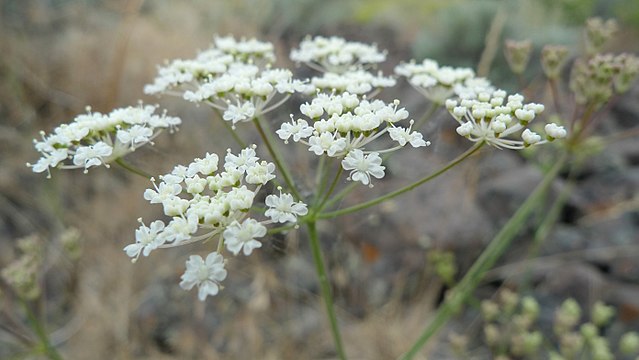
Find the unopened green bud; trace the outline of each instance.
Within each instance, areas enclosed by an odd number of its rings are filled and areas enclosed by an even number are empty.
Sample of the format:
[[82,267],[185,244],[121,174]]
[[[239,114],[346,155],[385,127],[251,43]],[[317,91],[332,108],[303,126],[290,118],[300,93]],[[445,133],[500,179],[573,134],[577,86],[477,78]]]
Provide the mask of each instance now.
[[568,57],[568,48],[564,46],[560,45],[547,45],[542,49],[541,56],[541,62],[544,73],[549,79],[557,79],[562,69],[565,64]]
[[610,360],[615,359],[609,347],[608,341],[602,337],[597,337],[592,340],[590,345],[591,351],[591,355],[593,360]]
[[494,321],[498,316],[500,312],[499,307],[494,301],[490,300],[483,300],[481,303],[481,313],[484,320],[484,321],[489,322]]
[[516,329],[520,331],[524,331],[529,329],[533,324],[535,319],[530,316],[520,314],[512,317],[512,322]]
[[484,335],[486,342],[486,344],[492,347],[496,346],[500,342],[501,336],[500,332],[497,326],[493,324],[488,324],[484,326]]
[[635,332],[628,332],[622,336],[619,342],[619,349],[623,354],[628,355],[634,354],[639,352],[639,333]]
[[449,341],[452,349],[458,356],[462,356],[467,353],[468,341],[468,337],[464,335],[459,334],[452,332],[449,336]]
[[538,302],[532,297],[530,296],[526,296],[522,298],[521,303],[521,310],[522,314],[532,318],[532,319],[536,319],[538,317],[540,309]]
[[522,41],[506,40],[505,45],[504,51],[506,59],[511,70],[515,74],[522,74],[525,70],[529,62],[531,56],[532,50],[532,43],[528,40]]
[[613,36],[617,32],[618,28],[617,22],[613,19],[610,19],[604,22],[601,18],[595,17],[587,20],[585,33],[586,39],[586,48],[587,54],[592,55],[600,51],[603,47]]
[[560,349],[561,355],[567,358],[573,358],[582,351],[584,343],[584,339],[580,334],[576,333],[568,333],[560,336]]
[[580,327],[580,331],[581,333],[584,337],[586,341],[590,341],[596,337],[598,336],[598,327],[591,323],[585,323]]
[[501,291],[499,295],[499,299],[503,307],[503,311],[507,314],[513,314],[519,302],[519,295],[511,290],[506,288]]
[[15,261],[2,270],[1,275],[6,282],[16,293],[19,297],[28,300],[32,300],[36,298],[40,295],[40,290],[37,279],[38,269],[40,262],[33,256],[27,255],[23,255]]
[[455,281],[455,276],[457,273],[457,267],[455,262],[455,258],[453,253],[449,251],[432,250],[428,252],[427,257],[428,261],[433,264],[436,274],[448,285],[452,285]]
[[556,313],[555,319],[555,323],[556,327],[563,329],[570,329],[578,323],[581,316],[581,309],[578,303],[573,299],[571,298],[564,301]]
[[541,344],[542,344],[543,338],[540,332],[536,331],[531,333],[527,332],[524,332],[514,335],[511,340],[511,350],[513,355],[520,357],[532,354],[536,352]]
[[40,258],[43,254],[43,247],[39,237],[34,234],[17,240],[17,248],[21,250],[22,254],[26,256],[30,256],[36,258]]
[[600,327],[604,326],[610,322],[615,313],[614,307],[605,305],[602,301],[597,301],[593,306],[591,316],[594,324]]
[[81,255],[81,250],[80,233],[78,229],[74,228],[68,228],[61,234],[60,238],[60,242],[65,252],[70,259],[75,260],[79,259]]
[[619,67],[619,71],[614,80],[615,91],[618,93],[623,93],[629,90],[633,83],[636,79],[639,74],[639,58],[633,55],[624,53],[617,56],[617,63]]

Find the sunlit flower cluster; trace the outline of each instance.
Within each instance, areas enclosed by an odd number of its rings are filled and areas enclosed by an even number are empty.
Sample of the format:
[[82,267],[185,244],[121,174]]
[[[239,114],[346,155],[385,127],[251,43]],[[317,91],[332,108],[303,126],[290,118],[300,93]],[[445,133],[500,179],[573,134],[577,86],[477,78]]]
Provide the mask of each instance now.
[[328,37],[317,36],[313,38],[308,37],[301,42],[298,49],[291,50],[290,58],[297,62],[303,63],[321,72],[342,73],[355,69],[367,68],[386,60],[386,51],[379,51],[375,44],[371,45],[359,42],[349,41],[339,37]]
[[138,106],[116,109],[108,114],[93,112],[89,108],[87,113],[79,115],[70,124],[63,124],[54,129],[51,135],[41,131],[42,140],[34,140],[35,149],[41,154],[41,158],[34,164],[26,164],[36,173],[46,172],[50,178],[50,168],[72,169],[83,168],[85,173],[92,167],[102,165],[109,167],[109,163],[118,159],[144,145],[149,143],[165,129],[173,132],[181,122],[180,118],[167,116],[165,112],[159,114],[155,114],[157,106],[139,104]]
[[292,60],[306,65],[322,73],[322,75],[311,78],[312,90],[330,93],[335,92],[348,92],[352,94],[367,94],[371,95],[382,88],[395,86],[396,82],[394,78],[385,76],[380,72],[374,73],[370,71],[377,64],[386,60],[386,52],[378,50],[377,46],[356,42],[350,42],[338,37],[324,37],[318,36],[314,38],[307,38],[301,42],[298,49],[293,49],[290,56]]
[[171,173],[163,175],[159,184],[152,178],[153,188],[144,191],[144,198],[153,204],[162,204],[165,215],[172,219],[167,223],[161,220],[156,220],[147,225],[142,222],[135,235],[136,241],[123,249],[135,262],[140,255],[147,256],[155,249],[172,247],[219,238],[217,250],[204,260],[198,256],[192,256],[187,263],[187,270],[180,285],[187,290],[198,284],[200,300],[218,293],[220,282],[226,277],[221,254],[223,246],[234,255],[240,254],[250,255],[253,250],[263,245],[257,239],[265,236],[267,232],[266,225],[276,223],[297,222],[297,217],[307,214],[307,206],[300,202],[295,202],[291,195],[284,193],[267,195],[265,202],[267,209],[265,213],[266,220],[258,221],[248,216],[255,198],[260,189],[274,178],[275,164],[258,159],[254,146],[243,149],[239,154],[227,153],[222,171],[218,171],[219,157],[215,154],[207,154],[202,158],[196,159],[187,166],[177,165]]
[[[380,100],[369,100],[346,92],[342,94],[319,94],[311,102],[300,105],[300,112],[309,119],[295,119],[291,114],[291,121],[281,125],[280,129],[276,131],[279,137],[286,142],[291,138],[308,146],[308,150],[318,155],[326,154],[330,157],[343,158],[342,167],[350,173],[350,180],[359,181],[365,185],[371,184],[371,177],[382,178],[384,173],[379,154],[394,151],[408,144],[414,147],[428,146],[430,143],[424,140],[422,134],[412,130],[413,119],[408,128],[397,126],[399,122],[408,118],[409,114],[404,108],[398,108],[399,103],[398,99],[392,104],[387,104]],[[368,144],[386,134],[397,144],[389,148],[378,150],[367,149]]]
[[[544,105],[533,103],[524,104],[524,97],[518,94],[508,96],[504,90],[497,90],[490,93],[480,93],[476,99],[446,100],[446,107],[450,113],[459,124],[456,130],[458,134],[474,142],[484,142],[497,148],[520,149],[533,145],[539,145],[566,136],[566,129],[553,123],[545,125],[545,138],[530,130],[528,126],[544,109]],[[519,138],[513,136],[520,133]]]
[[275,60],[272,44],[251,39],[238,41],[231,37],[216,37],[212,47],[198,54],[196,58],[191,60],[175,60],[158,69],[158,75],[152,84],[145,86],[146,94],[165,94],[181,96],[186,100],[197,103],[204,103],[224,112],[223,119],[234,124],[243,121],[249,121],[278,107],[294,92],[312,92],[314,88],[298,80],[293,79],[293,74],[287,69],[271,68],[270,63]]
[[426,59],[419,63],[412,61],[407,63],[403,63],[395,67],[395,74],[406,77],[411,85],[429,100],[438,104],[443,104],[445,100],[453,95],[455,86],[463,85],[466,80],[474,78],[475,75],[473,70],[469,68],[455,68],[447,66],[440,67],[436,61],[430,59]]

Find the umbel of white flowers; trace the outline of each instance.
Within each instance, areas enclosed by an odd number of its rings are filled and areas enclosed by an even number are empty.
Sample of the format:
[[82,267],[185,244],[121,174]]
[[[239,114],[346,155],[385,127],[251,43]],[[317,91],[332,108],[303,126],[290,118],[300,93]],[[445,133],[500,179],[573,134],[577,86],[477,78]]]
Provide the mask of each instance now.
[[295,202],[292,195],[283,192],[278,188],[279,194],[270,194],[265,199],[266,210],[264,214],[266,219],[259,221],[250,217],[250,211],[257,193],[274,178],[275,164],[258,159],[254,145],[234,154],[228,150],[222,172],[218,169],[219,156],[209,153],[186,166],[178,165],[169,173],[162,176],[159,184],[152,178],[153,188],[144,191],[144,198],[153,204],[161,204],[170,221],[155,220],[147,226],[142,221],[135,234],[135,243],[125,246],[124,250],[135,262],[140,255],[147,256],[155,249],[174,247],[218,238],[217,250],[209,254],[205,260],[196,254],[190,257],[180,286],[188,290],[197,285],[199,289],[199,299],[203,300],[209,295],[216,295],[220,288],[220,282],[227,276],[221,252],[224,247],[234,255],[243,254],[247,256],[263,244],[257,240],[267,234],[266,224],[296,222],[298,216],[307,215],[307,206],[301,202]]
[[[566,137],[567,133],[563,127],[553,123],[548,124],[544,127],[546,134],[544,139],[538,134],[526,127],[544,110],[544,105],[533,103],[524,104],[524,97],[518,94],[508,96],[504,90],[496,90],[490,93],[479,93],[476,98],[456,100],[450,99],[446,101],[446,107],[452,116],[459,124],[456,130],[458,134],[474,142],[484,142],[497,148],[520,149],[534,145],[540,145],[558,139]],[[518,138],[513,138],[516,134],[520,134]]]
[[[279,137],[287,143],[290,138],[307,146],[309,151],[319,156],[325,154],[330,157],[341,158],[343,170],[350,171],[349,179],[367,185],[371,185],[371,178],[383,178],[385,167],[381,165],[382,161],[380,154],[395,151],[409,144],[414,147],[429,146],[430,142],[425,141],[421,133],[412,130],[412,119],[407,128],[399,126],[400,122],[408,118],[409,114],[403,107],[398,109],[399,103],[397,99],[391,106],[380,100],[369,100],[347,93],[329,95],[320,93],[309,103],[302,104],[299,111],[309,119],[294,119],[292,114],[290,122],[282,124],[280,129],[276,131]],[[375,150],[367,149],[370,143],[386,134],[397,144],[389,148]]]
[[223,119],[233,124],[250,121],[254,118],[272,111],[283,103],[295,92],[311,93],[316,89],[303,81],[293,79],[293,73],[286,69],[271,68],[271,64],[275,59],[272,43],[242,39],[238,41],[231,37],[215,37],[214,43],[208,49],[201,52],[192,60],[177,59],[158,68],[158,74],[153,83],[145,86],[144,92],[148,94],[160,94],[177,95],[190,102],[206,104],[223,112]]
[[41,154],[41,158],[34,164],[26,163],[35,173],[47,172],[50,178],[50,168],[72,169],[83,168],[85,173],[92,167],[102,165],[109,167],[109,163],[147,144],[153,144],[152,140],[156,138],[164,129],[169,129],[172,133],[181,122],[180,118],[167,116],[166,112],[155,114],[156,106],[140,104],[138,106],[116,109],[108,114],[93,112],[88,107],[86,114],[78,115],[70,124],[63,124],[54,129],[50,135],[41,131],[42,140],[34,140],[35,149]]
[[310,81],[311,88],[316,91],[331,93],[338,93],[347,92],[360,95],[367,94],[371,96],[383,88],[395,86],[396,80],[392,77],[386,77],[380,72],[374,73],[369,70],[386,59],[386,51],[379,51],[376,45],[371,45],[358,42],[347,41],[343,38],[335,37],[328,38],[320,36],[314,38],[308,37],[301,42],[298,48],[291,50],[290,58],[298,63],[302,63],[323,74],[319,76],[312,77]]

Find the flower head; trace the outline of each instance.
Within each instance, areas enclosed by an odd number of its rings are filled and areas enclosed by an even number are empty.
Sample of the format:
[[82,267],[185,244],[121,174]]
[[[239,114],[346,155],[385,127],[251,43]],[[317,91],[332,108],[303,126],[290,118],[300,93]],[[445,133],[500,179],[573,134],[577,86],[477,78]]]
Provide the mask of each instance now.
[[186,290],[191,290],[194,286],[198,286],[198,297],[200,301],[204,301],[208,295],[214,296],[217,295],[220,289],[220,282],[226,278],[227,272],[224,267],[224,259],[218,252],[212,252],[207,256],[205,261],[201,256],[195,255],[191,255],[186,263],[186,270],[181,278],[180,287]]
[[[295,222],[297,215],[305,214],[306,206],[300,202],[293,202],[291,195],[280,192],[279,198],[284,200],[273,206],[273,195],[267,195],[266,205],[270,209],[275,206],[281,214],[267,211],[265,220],[259,221],[251,217],[250,212],[258,193],[262,187],[275,178],[275,164],[258,159],[255,144],[234,155],[229,149],[220,172],[218,155],[207,153],[204,157],[195,159],[188,165],[178,165],[169,173],[161,176],[159,184],[152,178],[153,188],[144,191],[144,198],[151,203],[162,204],[165,215],[171,219],[167,222],[158,219],[147,227],[143,222],[136,232],[136,242],[127,246],[123,250],[135,261],[141,255],[148,256],[153,250],[184,245],[202,241],[209,241],[216,238],[224,243],[229,251],[236,255],[241,252],[249,256],[254,249],[261,247],[261,243],[256,239],[266,235],[266,225],[284,220]],[[219,289],[219,283],[226,275],[217,270],[224,269],[220,254],[214,256],[210,255],[206,262],[198,256],[192,257],[187,264],[187,270],[180,285],[187,290],[198,284],[200,300],[209,295],[215,295]],[[286,206],[289,198],[291,203]],[[222,249],[221,242],[218,249]]]
[[421,63],[417,63],[413,61],[401,64],[395,67],[395,73],[402,76],[406,77],[411,85],[429,100],[436,103],[441,104],[452,95],[456,86],[463,84],[465,80],[474,78],[475,74],[471,68],[455,68],[446,66],[440,67],[436,61],[430,59],[426,59]]
[[342,166],[345,170],[350,171],[349,178],[354,181],[358,181],[365,185],[371,185],[371,176],[380,179],[384,177],[384,171],[385,167],[381,165],[382,161],[378,153],[374,152],[366,155],[359,149],[352,149],[342,161]]
[[[474,142],[485,142],[498,148],[519,149],[533,145],[539,145],[555,139],[566,137],[564,128],[553,124],[546,125],[547,138],[543,141],[541,136],[527,128],[528,124],[534,120],[544,109],[544,105],[532,103],[524,104],[524,97],[518,94],[508,96],[504,90],[497,90],[490,93],[482,92],[478,93],[476,98],[467,98],[459,101],[450,99],[446,101],[446,106],[452,116],[459,123],[457,133]],[[521,139],[512,138],[513,135],[521,132]]]
[[88,113],[79,115],[71,123],[59,125],[49,136],[41,131],[42,141],[34,140],[34,146],[42,157],[34,164],[27,164],[33,171],[38,173],[47,171],[50,178],[50,168],[70,169],[83,168],[85,173],[92,167],[103,165],[108,167],[111,162],[147,144],[153,144],[152,140],[160,134],[164,129],[168,129],[172,132],[181,122],[180,118],[168,116],[164,113],[155,115],[156,106],[139,104],[139,106],[116,109],[108,114],[88,111]]

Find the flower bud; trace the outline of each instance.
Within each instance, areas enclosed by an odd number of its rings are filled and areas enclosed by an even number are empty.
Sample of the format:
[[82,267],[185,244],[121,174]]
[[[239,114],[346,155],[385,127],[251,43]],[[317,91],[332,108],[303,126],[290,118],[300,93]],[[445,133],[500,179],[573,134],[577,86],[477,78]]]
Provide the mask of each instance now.
[[635,332],[628,332],[622,336],[619,342],[619,348],[622,353],[626,355],[631,355],[637,353],[639,350],[639,333]]
[[566,62],[568,55],[568,48],[564,46],[560,45],[547,45],[542,49],[541,56],[541,62],[544,73],[549,79],[557,79],[562,69]]
[[510,68],[513,73],[518,74],[522,74],[525,70],[529,62],[532,51],[532,43],[528,40],[522,41],[506,40],[504,50],[506,59]]
[[593,323],[597,326],[601,327],[609,323],[611,319],[614,315],[615,311],[614,307],[605,305],[602,301],[597,301],[593,306],[591,315]]
[[483,318],[485,322],[490,322],[496,319],[498,316],[500,312],[499,306],[493,301],[489,300],[483,300],[481,303],[481,313]]
[[601,18],[596,17],[587,19],[585,33],[587,54],[593,55],[602,49],[606,42],[608,42],[617,31],[618,27],[617,23],[614,19],[610,19],[604,22]]

